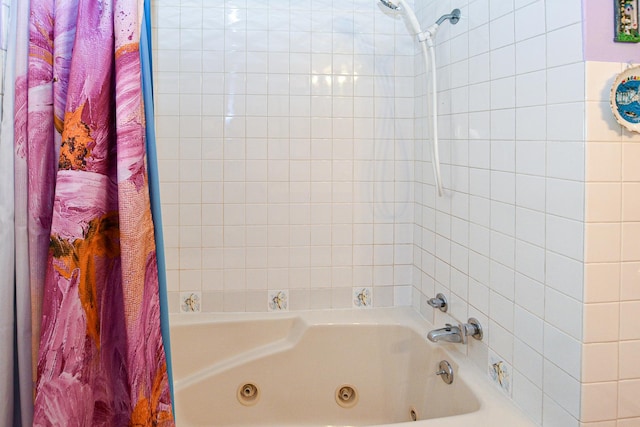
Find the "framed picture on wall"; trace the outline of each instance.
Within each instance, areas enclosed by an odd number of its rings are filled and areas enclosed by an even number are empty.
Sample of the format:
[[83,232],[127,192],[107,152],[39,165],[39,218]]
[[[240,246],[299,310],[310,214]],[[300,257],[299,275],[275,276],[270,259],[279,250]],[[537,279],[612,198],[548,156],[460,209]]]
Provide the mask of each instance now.
[[614,0],[615,34],[614,40],[617,42],[623,42],[636,43],[640,42],[640,34],[638,26],[638,0]]

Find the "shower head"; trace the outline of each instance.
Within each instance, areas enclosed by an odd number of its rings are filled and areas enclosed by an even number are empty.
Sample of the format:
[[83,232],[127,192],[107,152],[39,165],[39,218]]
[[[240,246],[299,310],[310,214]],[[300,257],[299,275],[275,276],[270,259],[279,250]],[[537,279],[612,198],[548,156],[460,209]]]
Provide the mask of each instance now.
[[402,11],[408,20],[415,34],[419,36],[423,33],[418,20],[415,14],[409,5],[403,0],[380,0],[381,3],[388,8],[394,11]]
[[385,6],[393,10],[398,10],[399,8],[399,6],[393,3],[393,0],[380,0],[381,3]]

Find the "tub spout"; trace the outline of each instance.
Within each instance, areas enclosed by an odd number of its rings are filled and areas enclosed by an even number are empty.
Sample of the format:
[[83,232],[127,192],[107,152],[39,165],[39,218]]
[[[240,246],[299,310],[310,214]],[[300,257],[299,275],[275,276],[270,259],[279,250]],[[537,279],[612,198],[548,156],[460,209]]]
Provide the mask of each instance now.
[[454,326],[450,324],[446,324],[444,328],[436,329],[429,332],[427,337],[430,341],[435,342],[443,341],[457,343],[467,343],[467,336],[471,336],[477,340],[481,340],[483,336],[482,328],[479,322],[474,318],[470,318],[467,323]]
[[428,339],[433,342],[437,342],[442,341],[458,343],[462,342],[462,334],[460,329],[458,326],[454,326],[450,324],[446,324],[444,328],[436,329],[429,332],[427,336]]

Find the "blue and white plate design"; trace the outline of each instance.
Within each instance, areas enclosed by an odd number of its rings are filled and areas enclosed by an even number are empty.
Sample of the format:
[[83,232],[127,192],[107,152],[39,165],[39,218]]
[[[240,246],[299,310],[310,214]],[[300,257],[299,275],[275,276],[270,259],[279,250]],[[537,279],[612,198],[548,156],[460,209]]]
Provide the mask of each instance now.
[[640,132],[640,67],[634,67],[626,70],[618,75],[612,87],[610,101],[614,115],[619,123],[631,131]]

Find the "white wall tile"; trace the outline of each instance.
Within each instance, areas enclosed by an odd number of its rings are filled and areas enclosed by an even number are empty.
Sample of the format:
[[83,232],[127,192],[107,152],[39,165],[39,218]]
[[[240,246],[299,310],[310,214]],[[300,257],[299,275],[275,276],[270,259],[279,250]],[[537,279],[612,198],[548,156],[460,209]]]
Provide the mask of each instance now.
[[635,418],[622,419],[618,420],[617,423],[617,427],[633,427],[633,425],[638,423],[639,421],[640,423],[640,417],[633,417]]
[[515,191],[516,201],[516,205],[527,208],[543,212],[545,211],[546,197],[545,191],[546,189],[546,182],[544,178],[520,174],[516,174],[516,187]]
[[632,341],[621,341],[619,344],[619,379],[636,379],[640,378],[640,368],[637,362],[640,358],[640,340],[636,340]]
[[544,318],[545,302],[545,286],[541,283],[520,274],[515,274],[515,301],[517,304],[531,312],[541,319]]
[[554,289],[579,301],[583,300],[584,284],[583,262],[573,259],[547,250],[545,263],[546,271],[546,285]]
[[582,221],[584,217],[584,185],[580,182],[547,178],[546,192],[547,212],[556,215],[566,218]]
[[640,307],[640,301],[634,301],[630,302],[620,302],[620,340],[640,340],[640,333],[635,326],[637,323],[637,314]]
[[613,381],[618,379],[618,342],[612,342],[610,343],[596,343],[583,345],[582,350],[582,373],[581,378],[583,383]]
[[636,261],[640,260],[640,247],[636,244],[640,238],[640,222],[626,222],[622,224],[622,261]]
[[542,212],[534,211],[529,209],[516,207],[515,237],[521,240],[538,246],[544,247],[545,243],[545,216]]
[[581,340],[583,331],[583,305],[579,302],[547,287],[545,294],[545,319],[549,324],[566,333],[577,340]]
[[515,270],[538,281],[545,281],[545,252],[543,248],[529,244],[525,242],[517,241],[515,249]]
[[585,228],[586,232],[585,245],[585,261],[590,262],[604,262],[619,261],[621,254],[620,250],[621,244],[621,230],[618,223],[588,223]]
[[571,414],[570,412],[563,408],[562,403],[558,402],[545,393],[543,397],[543,425],[553,427],[578,427],[579,423],[576,415]]
[[550,361],[564,372],[570,375],[576,380],[580,378],[581,374],[580,364],[574,362],[581,359],[582,346],[579,340],[571,337],[559,330],[548,324],[544,325],[544,353],[545,359]]
[[619,382],[619,387],[618,392],[620,397],[618,401],[618,417],[623,418],[637,417],[640,416],[640,404],[636,398],[640,392],[640,380],[625,380]]
[[581,14],[581,8],[579,0],[569,0],[567,1],[558,3],[551,1],[546,2],[546,11],[547,31],[548,31],[563,27],[580,21],[582,17]]
[[621,212],[622,188],[619,183],[590,183],[586,184],[585,195],[586,202],[585,213],[585,221],[590,222],[615,222],[621,220]]
[[547,215],[546,237],[547,247],[550,250],[574,259],[579,260],[583,260],[584,236],[584,230],[581,222],[550,215]]
[[640,263],[635,262],[621,263],[620,286],[620,297],[621,301],[640,300]]
[[640,158],[640,145],[632,143],[624,143],[622,146],[623,153],[622,160],[622,178],[624,182],[640,182],[640,172],[636,166]]
[[[553,67],[568,64],[582,60],[582,26],[579,22],[574,24],[565,26],[553,31],[547,32],[546,36],[547,40],[547,67]],[[550,18],[548,16],[548,22],[551,22]],[[576,9],[580,9],[579,4]],[[546,2],[547,5],[551,2]]]
[[545,3],[537,0],[522,8],[515,11],[515,37],[516,41],[522,40],[537,36],[545,33]]
[[[547,102],[547,92],[546,87],[547,83],[545,71],[535,71],[517,75],[516,80],[516,107],[541,106]],[[524,139],[532,139],[530,138],[521,138]]]
[[514,325],[514,305],[512,301],[495,292],[490,292],[490,307],[489,312],[492,318],[502,327],[508,331],[513,333]]
[[516,404],[536,423],[541,424],[542,420],[542,407],[543,395],[542,390],[522,375],[516,370],[513,375],[513,381],[512,388],[513,398]]
[[[586,133],[589,141],[596,142],[611,142],[619,139],[621,134],[621,128],[613,116],[610,112],[611,108],[610,103],[607,98],[607,101],[590,101],[586,103]],[[604,89],[609,93],[611,84]],[[589,87],[592,86],[590,82]]]
[[[554,364],[545,360],[544,369],[544,384],[543,389],[545,394],[556,402],[571,416],[577,418],[580,416],[580,382],[572,377]],[[553,416],[552,420],[561,418],[557,416]],[[571,425],[569,424],[554,424],[557,425]],[[548,424],[554,425],[552,422]]]
[[[530,107],[521,107],[516,109],[516,138],[518,141],[518,150],[523,141],[543,141],[546,137],[546,108],[543,106],[532,106]],[[545,93],[544,89],[535,87],[531,90],[535,90],[537,94]],[[540,159],[535,157],[528,160],[533,166],[537,166],[535,162]],[[522,103],[531,103],[536,102],[535,100],[525,98]],[[519,156],[519,165],[523,165],[525,160]],[[522,96],[516,95],[518,100],[529,95],[526,94]],[[544,156],[541,160],[544,162]]]
[[520,41],[516,45],[516,73],[521,74],[534,71],[542,70],[546,68],[547,60],[546,61],[547,51],[546,36],[543,35]]
[[620,182],[621,176],[622,148],[620,144],[610,143],[588,142],[586,146],[586,158],[585,162],[586,168],[585,179],[590,182]]
[[[536,356],[531,353],[533,351],[540,355],[544,352],[543,341],[543,337],[544,325],[543,320],[539,317],[518,305],[515,306],[514,332],[516,336],[527,337],[526,343],[516,340],[516,355],[517,354],[529,355],[523,358],[523,362],[527,359]],[[522,372],[526,374],[529,379],[539,386],[541,386],[542,370],[542,359],[540,356],[540,366],[536,371],[541,375],[532,376],[527,374],[528,370],[521,368]],[[517,350],[521,345],[526,345],[519,351]]]
[[618,391],[618,386],[617,382],[598,382],[600,383],[583,384],[581,389],[582,399],[581,405],[582,407],[580,419],[585,422],[602,421],[615,419],[617,415]]
[[[402,19],[381,13],[372,2],[300,2],[271,4],[253,0],[240,3],[238,21],[232,23],[222,7],[183,2],[181,7],[162,4],[157,64],[159,135],[164,138],[161,171],[164,192],[178,196],[164,205],[166,227],[172,227],[169,266],[179,289],[207,290],[208,308],[223,310],[260,310],[261,291],[283,284],[291,288],[291,307],[306,308],[351,307],[351,285],[374,286],[376,305],[420,305],[419,299],[439,288],[451,292],[456,317],[473,312],[487,317],[489,349],[508,359],[514,369],[513,398],[534,419],[547,426],[577,427],[581,397],[579,379],[598,383],[618,379],[575,372],[576,346],[563,354],[543,354],[543,343],[568,333],[572,345],[582,339],[583,303],[616,303],[619,293],[621,319],[636,322],[638,240],[634,185],[617,184],[639,182],[636,142],[608,117],[608,89],[613,75],[623,64],[586,64],[582,60],[581,1],[476,0],[461,6],[466,19],[453,28],[444,24],[438,38],[442,170],[448,193],[442,200],[435,195],[427,145],[414,147],[413,140],[427,135],[422,61]],[[603,231],[613,231],[612,256],[592,244]],[[441,10],[426,2],[414,2],[424,25]],[[213,269],[176,270],[197,260],[199,249],[202,266]],[[634,343],[634,331],[620,323],[620,336]],[[635,408],[621,402],[619,411],[633,417]],[[605,292],[605,285],[616,284],[620,276],[620,290]],[[584,188],[585,181],[613,186]],[[598,264],[582,269],[584,261],[608,261]],[[603,339],[602,331],[591,330],[593,339]],[[634,385],[619,388],[621,399]],[[543,321],[551,333],[542,335]],[[583,315],[591,319],[593,306]]]
[[547,102],[552,104],[572,102],[582,102],[585,98],[585,68],[583,62],[578,62],[570,64],[551,68],[547,71]]
[[[577,103],[553,104],[547,105],[547,136],[550,141],[581,141],[584,137],[584,103],[579,102]],[[567,121],[576,125],[574,126],[566,126]]]
[[490,321],[489,326],[490,333],[489,334],[489,346],[508,363],[511,364],[513,359],[514,335],[496,323]]

